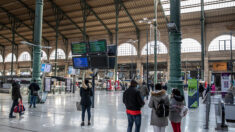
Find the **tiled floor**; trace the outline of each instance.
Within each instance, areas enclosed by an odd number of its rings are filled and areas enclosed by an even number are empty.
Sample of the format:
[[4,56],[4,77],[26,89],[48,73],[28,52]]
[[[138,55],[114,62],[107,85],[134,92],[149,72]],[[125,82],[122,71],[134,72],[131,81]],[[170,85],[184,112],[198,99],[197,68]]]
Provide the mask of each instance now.
[[[87,132],[125,132],[127,127],[127,118],[125,112],[125,108],[122,102],[122,92],[117,92],[97,91],[96,94],[95,109],[92,109],[92,126],[88,127],[89,126],[82,127],[80,126],[81,118],[81,112],[76,111],[75,102],[79,100],[79,94],[74,94],[59,95],[49,96],[45,104],[38,104],[36,108],[28,109],[28,105],[26,103],[27,97],[24,98],[24,103],[26,108],[26,112],[22,118],[10,119],[8,118],[9,110],[11,103],[12,103],[9,94],[0,94],[0,132],[61,132],[80,132],[78,131]],[[182,126],[182,132],[214,132],[215,124],[215,120],[214,109],[212,106],[210,121],[210,129],[208,130],[203,129],[203,125],[205,124],[205,105],[201,104],[199,108],[190,110],[187,116],[183,119]],[[153,132],[153,128],[149,125],[150,123],[150,116],[151,110],[145,105],[143,109],[142,120],[141,132]],[[166,130],[166,132],[172,132],[172,127],[169,125]],[[235,128],[229,128],[229,131],[235,132]],[[146,100],[146,105],[148,103]]]

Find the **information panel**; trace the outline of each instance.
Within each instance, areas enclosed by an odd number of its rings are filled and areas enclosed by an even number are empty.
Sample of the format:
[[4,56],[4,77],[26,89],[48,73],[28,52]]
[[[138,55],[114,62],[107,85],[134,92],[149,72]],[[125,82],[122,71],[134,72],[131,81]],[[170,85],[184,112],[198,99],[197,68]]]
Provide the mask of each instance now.
[[87,57],[74,57],[73,60],[73,67],[76,69],[85,69],[89,68],[89,62]]
[[46,76],[44,84],[44,91],[46,92],[50,92],[51,90],[51,78],[47,78]]
[[90,49],[90,53],[106,53],[107,51],[107,45],[106,40],[99,40],[97,41],[89,42]]
[[79,42],[77,43],[72,43],[71,45],[72,55],[77,55],[86,54],[87,52],[87,44],[84,42]]

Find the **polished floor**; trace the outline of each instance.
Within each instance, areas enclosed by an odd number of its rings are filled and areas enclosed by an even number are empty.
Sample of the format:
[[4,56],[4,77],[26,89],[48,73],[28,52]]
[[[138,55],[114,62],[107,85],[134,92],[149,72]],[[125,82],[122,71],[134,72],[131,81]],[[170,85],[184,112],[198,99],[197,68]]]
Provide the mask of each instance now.
[[[95,109],[92,109],[92,126],[80,127],[81,117],[81,112],[76,111],[75,102],[79,100],[79,94],[71,94],[53,95],[49,96],[45,104],[38,104],[37,108],[33,108],[29,109],[27,103],[27,97],[24,97],[24,104],[27,109],[23,117],[18,117],[18,115],[16,119],[8,119],[10,104],[11,106],[11,97],[7,94],[0,94],[0,132],[81,132],[79,131],[86,132],[125,132],[127,127],[127,118],[125,112],[125,108],[122,102],[122,92],[97,91],[95,98]],[[190,110],[187,116],[183,119],[182,124],[182,132],[215,132],[215,118],[213,106],[211,113],[209,129],[207,130],[204,129],[205,119],[205,106],[201,103],[199,108]],[[150,125],[150,115],[151,111],[146,105],[143,109],[142,120],[141,132],[153,132],[153,128]],[[166,132],[172,132],[172,128],[170,125],[166,128]],[[229,132],[235,132],[235,128],[229,128]],[[146,104],[149,102],[146,100]]]

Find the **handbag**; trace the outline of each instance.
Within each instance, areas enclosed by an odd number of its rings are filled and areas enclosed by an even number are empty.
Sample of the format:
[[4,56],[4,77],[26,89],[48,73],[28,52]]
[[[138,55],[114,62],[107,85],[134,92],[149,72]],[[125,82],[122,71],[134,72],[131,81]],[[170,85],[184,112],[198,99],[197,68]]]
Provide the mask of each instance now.
[[82,111],[82,107],[80,102],[76,102],[76,105],[77,111]]
[[182,117],[186,116],[188,112],[188,108],[184,106],[181,110],[180,115]]
[[25,111],[25,108],[22,102],[22,100],[20,100],[18,106],[16,106],[14,107],[14,111],[15,113],[19,113]]

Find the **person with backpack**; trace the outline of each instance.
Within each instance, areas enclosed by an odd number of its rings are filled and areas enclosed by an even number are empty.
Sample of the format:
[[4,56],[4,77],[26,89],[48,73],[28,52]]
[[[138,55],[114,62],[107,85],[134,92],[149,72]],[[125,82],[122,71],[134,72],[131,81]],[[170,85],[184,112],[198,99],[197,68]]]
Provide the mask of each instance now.
[[38,96],[38,92],[40,89],[39,85],[37,84],[35,78],[32,83],[31,83],[29,87],[31,100],[30,99],[30,104],[29,108],[33,107],[32,106],[32,104],[35,109],[36,107],[36,101]]
[[81,126],[83,126],[86,124],[84,123],[85,117],[85,113],[87,110],[88,116],[88,126],[92,125],[91,124],[90,120],[91,118],[91,110],[90,112],[92,102],[91,100],[91,96],[93,96],[93,91],[92,93],[91,87],[89,83],[89,80],[87,79],[84,80],[86,81],[82,83],[82,87],[80,89],[81,102],[82,110],[82,121]]
[[169,115],[169,119],[171,122],[173,129],[174,132],[181,132],[181,121],[183,116],[185,116],[185,114],[183,115],[181,114],[186,112],[182,110],[186,110],[188,109],[185,109],[184,104],[184,97],[183,97],[178,89],[173,89],[172,92],[170,100],[170,107],[169,109],[170,111]]
[[[13,112],[16,105],[17,107],[19,104],[18,100],[20,100],[18,99],[22,100],[22,98],[20,90],[20,85],[19,80],[17,80],[13,82],[12,85],[12,99],[13,101],[11,109],[9,114],[9,118],[16,118],[16,116],[13,116]],[[19,112],[20,117],[23,113],[21,112]]]
[[167,94],[165,90],[163,89],[162,88],[161,84],[156,84],[155,86],[155,90],[157,91],[153,91],[151,94],[150,102],[149,103],[149,107],[152,108],[151,118],[151,122],[150,123],[153,127],[154,128],[154,132],[165,132],[166,125],[167,127],[168,125],[169,106],[169,99]]
[[143,83],[139,90],[140,90],[140,91],[141,94],[143,101],[145,97],[149,95],[149,91],[145,82],[143,82]]
[[136,127],[135,132],[140,132],[141,122],[141,107],[143,107],[145,103],[144,102],[141,96],[140,91],[136,88],[138,84],[135,80],[132,80],[129,88],[124,92],[123,97],[123,103],[124,103],[126,107],[126,111],[128,119],[128,125],[127,132],[132,132],[133,123],[135,123]]

